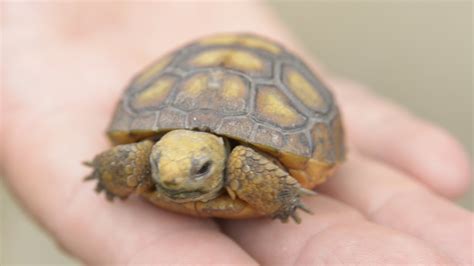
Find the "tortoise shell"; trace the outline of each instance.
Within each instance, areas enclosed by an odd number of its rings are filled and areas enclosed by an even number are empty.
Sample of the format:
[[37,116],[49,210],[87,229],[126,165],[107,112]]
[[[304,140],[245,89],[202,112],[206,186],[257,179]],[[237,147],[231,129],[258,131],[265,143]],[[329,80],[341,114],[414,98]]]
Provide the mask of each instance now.
[[339,111],[334,99],[327,87],[298,57],[284,49],[281,45],[262,37],[251,34],[226,34],[207,37],[189,44],[161,58],[136,76],[126,90],[116,110],[107,133],[113,144],[129,143],[153,136],[157,136],[174,129],[185,129],[206,131],[252,145],[276,158],[306,187],[311,187],[323,181],[337,163],[343,160],[345,154],[343,129]]

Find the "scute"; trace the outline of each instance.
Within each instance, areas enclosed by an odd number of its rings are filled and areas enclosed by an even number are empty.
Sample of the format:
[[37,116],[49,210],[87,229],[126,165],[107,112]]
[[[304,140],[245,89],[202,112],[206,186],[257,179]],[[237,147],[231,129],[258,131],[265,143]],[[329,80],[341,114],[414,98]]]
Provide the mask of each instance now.
[[274,125],[280,126],[284,128],[294,128],[303,125],[307,119],[307,118],[298,112],[292,105],[289,99],[279,90],[273,86],[268,86],[260,86],[257,91],[256,108],[255,116],[261,119]]
[[343,160],[345,152],[343,127],[339,111],[331,94],[319,79],[310,72],[303,62],[276,43],[252,34],[228,34],[210,36],[196,41],[160,59],[136,77],[125,93],[118,106],[108,130],[108,134],[113,143],[117,144],[133,142],[174,129],[190,129],[205,130],[250,144],[274,156],[305,186],[310,187],[324,180],[335,164]]
[[324,113],[327,109],[328,105],[326,101],[320,91],[300,72],[296,68],[288,66],[284,66],[282,76],[283,82],[296,97],[308,108],[316,112],[320,112]]
[[157,114],[156,112],[152,112],[139,116],[132,120],[132,122],[130,126],[130,130],[133,132],[140,131],[149,131],[151,127],[151,131],[156,131]]
[[201,51],[194,55],[187,61],[186,66],[193,68],[220,67],[240,71],[249,75],[258,77],[259,76],[270,76],[271,64],[265,60],[265,59],[253,52],[242,49],[228,48],[215,48]]
[[335,152],[335,156],[337,161],[343,161],[345,158],[346,150],[344,137],[345,135],[344,129],[342,123],[341,115],[339,114],[338,114],[332,119],[331,124],[332,136],[333,140],[332,141],[334,146]]
[[195,130],[196,129],[202,131],[208,131],[215,132],[220,124],[222,119],[222,115],[216,111],[210,110],[196,110],[189,113],[187,123],[187,128]]
[[311,157],[312,149],[312,145],[311,141],[308,137],[304,132],[298,132],[296,133],[290,133],[286,134],[285,139],[286,137],[286,142],[283,148],[282,149],[283,151],[295,154],[300,154],[306,157]]
[[203,38],[198,44],[205,45],[240,45],[245,47],[254,48],[260,49],[264,51],[276,54],[280,53],[282,49],[276,44],[272,42],[261,37],[249,34],[220,34],[205,38]]
[[131,101],[131,105],[135,110],[150,109],[159,109],[167,98],[176,81],[176,78],[172,76],[163,76],[158,79],[152,84],[144,89],[133,96]]
[[189,111],[198,109],[203,110],[207,109],[212,110],[226,114],[246,114],[249,92],[249,84],[250,82],[237,75],[230,73],[225,73],[221,71],[212,71],[210,72],[200,72],[185,79],[176,89],[176,96],[173,105],[178,108],[185,111]]
[[150,81],[155,77],[171,62],[173,57],[170,53],[162,58],[159,59],[148,67],[138,75],[135,79],[134,83],[139,86],[143,86],[144,85]]
[[255,122],[248,117],[227,117],[229,118],[224,118],[220,126],[215,133],[219,135],[232,136],[236,137],[240,140],[249,142],[249,141]]
[[168,131],[168,130],[184,128],[186,127],[187,113],[184,112],[178,109],[171,107],[167,107],[161,110],[160,109],[158,120],[156,126],[160,128],[158,129],[161,131]]
[[263,125],[259,125],[256,129],[254,135],[255,133],[255,135],[252,141],[256,143],[257,144],[264,145],[270,147],[281,147],[284,145],[285,141],[284,137],[282,133],[276,130],[267,127]]

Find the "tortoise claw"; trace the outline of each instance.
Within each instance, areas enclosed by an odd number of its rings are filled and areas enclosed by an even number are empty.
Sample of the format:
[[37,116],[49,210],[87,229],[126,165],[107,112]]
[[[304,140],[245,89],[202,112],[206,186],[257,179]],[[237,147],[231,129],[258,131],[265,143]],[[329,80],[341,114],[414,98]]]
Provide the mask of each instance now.
[[108,191],[105,192],[105,193],[107,200],[112,202],[114,200],[115,196],[114,194]]
[[85,181],[89,181],[97,178],[95,176],[91,174],[91,175],[85,177],[84,180]]
[[287,223],[290,217],[291,217],[294,222],[295,220],[295,223],[300,224],[302,220],[300,216],[298,215],[297,210],[300,209],[305,212],[312,215],[314,213],[302,203],[298,200],[297,204],[296,204],[289,208],[281,210],[271,218],[275,219],[278,218],[283,223]]
[[290,215],[293,220],[298,224],[302,223],[301,222],[301,219],[297,213],[296,211],[297,210],[293,211]]
[[101,183],[97,183],[95,190],[98,194],[99,193],[103,191],[104,190],[106,189],[104,187]]
[[273,219],[274,219],[278,218],[281,222],[286,224],[286,222],[287,224],[289,220],[288,218],[290,217],[286,216],[274,216]]
[[285,206],[282,206],[278,213],[273,216],[273,218],[278,218],[284,223],[288,223],[288,218],[290,217],[298,224],[300,224],[302,220],[296,211],[299,209],[309,214],[313,214],[313,212],[302,203],[300,199],[301,196],[314,196],[318,194],[311,190],[302,187],[298,187],[296,191],[296,196],[295,194],[296,199],[290,200],[288,202],[289,205]]
[[[103,191],[105,191],[105,193],[107,200],[112,201],[117,196],[112,193],[113,192],[108,191],[106,187],[102,184],[100,177],[99,179],[99,174],[97,170],[95,168],[94,171],[89,175],[84,178],[84,181],[88,181],[97,179],[97,183],[95,189],[96,193],[100,194]],[[94,167],[91,162],[85,162],[82,164],[89,166]]]
[[297,208],[302,210],[307,213],[312,215],[313,214],[314,214],[311,210],[306,207],[303,203],[299,203],[297,206]]
[[94,163],[91,161],[83,161],[82,164],[88,167],[95,167]]
[[[113,201],[114,199],[114,198],[118,197],[118,196],[107,190],[107,188],[101,183],[100,182],[100,178],[99,181],[96,186],[95,189],[96,193],[100,194],[100,193],[104,191],[105,193],[105,195],[108,201]],[[124,199],[127,197],[120,197],[118,198]]]
[[87,176],[82,180],[87,181],[88,181],[96,179],[99,179],[98,172],[95,168],[93,162],[89,161],[84,161],[82,164],[88,167],[94,168],[93,172],[89,175]]
[[319,194],[315,192],[315,191],[301,187],[298,190],[298,194],[301,196],[315,196]]

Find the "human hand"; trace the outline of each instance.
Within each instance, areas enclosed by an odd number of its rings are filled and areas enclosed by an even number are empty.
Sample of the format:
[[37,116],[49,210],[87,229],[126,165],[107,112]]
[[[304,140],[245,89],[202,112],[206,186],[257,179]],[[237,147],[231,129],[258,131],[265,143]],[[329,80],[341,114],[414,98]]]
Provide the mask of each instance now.
[[[394,105],[371,94],[353,83],[323,75],[334,89],[343,113],[351,146],[347,161],[327,183],[318,188],[323,195],[303,201],[315,212],[314,216],[304,216],[302,225],[285,224],[267,219],[236,221],[217,221],[188,217],[161,210],[137,198],[111,204],[93,192],[93,184],[82,183],[82,178],[89,172],[80,162],[109,147],[103,134],[122,89],[134,73],[150,61],[185,42],[213,31],[250,30],[277,38],[292,47],[290,38],[265,10],[254,3],[210,6],[201,3],[194,5],[188,3],[184,9],[172,4],[144,5],[80,4],[76,6],[54,5],[11,5],[6,9],[5,42],[4,118],[1,134],[4,145],[1,162],[7,183],[27,210],[37,219],[70,254],[86,262],[135,263],[202,263],[267,264],[420,262],[425,263],[472,263],[471,250],[472,214],[442,198],[460,195],[469,185],[469,171],[466,159],[457,143],[443,131],[412,116]],[[245,13],[247,17],[237,25],[229,19]],[[170,24],[175,26],[170,33]]]

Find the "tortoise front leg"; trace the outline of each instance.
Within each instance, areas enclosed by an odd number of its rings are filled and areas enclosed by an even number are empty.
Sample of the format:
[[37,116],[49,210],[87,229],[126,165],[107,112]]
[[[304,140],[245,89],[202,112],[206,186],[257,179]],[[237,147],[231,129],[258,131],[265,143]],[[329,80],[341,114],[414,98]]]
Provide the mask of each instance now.
[[105,191],[107,199],[111,200],[116,196],[123,199],[127,198],[130,194],[137,190],[145,190],[152,187],[151,174],[151,167],[149,161],[149,156],[154,143],[148,139],[137,143],[121,145],[116,146],[99,154],[90,162],[85,162],[84,164],[93,168],[93,172],[84,179],[89,180],[97,179],[98,183],[96,189],[97,192]]
[[297,208],[309,213],[311,212],[300,202],[300,196],[305,195],[316,195],[313,191],[301,187],[297,180],[292,177],[281,167],[264,155],[246,146],[238,146],[234,148],[229,156],[227,166],[227,181],[226,188],[230,196],[234,198],[238,197],[260,212],[273,218],[278,218],[285,223],[290,216],[299,224],[301,220],[296,213]]

